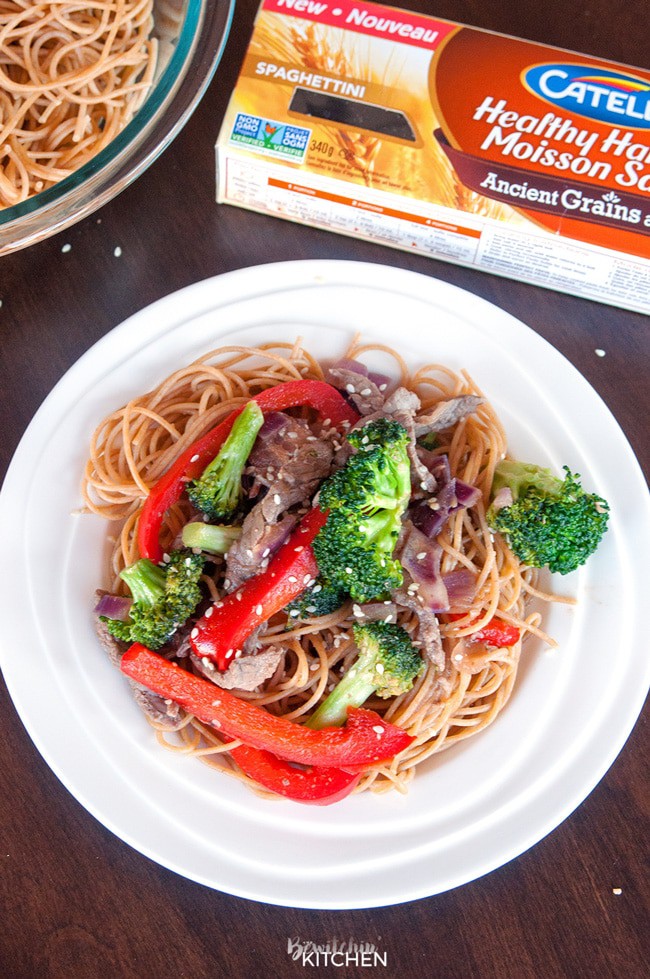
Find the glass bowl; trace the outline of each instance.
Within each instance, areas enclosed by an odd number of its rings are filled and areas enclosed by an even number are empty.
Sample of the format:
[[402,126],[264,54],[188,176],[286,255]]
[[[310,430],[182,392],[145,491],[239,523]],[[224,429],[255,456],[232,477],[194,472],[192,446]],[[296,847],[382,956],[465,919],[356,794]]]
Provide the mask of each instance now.
[[231,25],[235,0],[153,0],[154,25],[153,35],[159,37],[159,54],[155,80],[146,100],[126,127],[103,149],[81,167],[52,186],[17,204],[0,209],[0,255],[26,247],[60,231],[101,207],[139,176],[169,144],[187,121],[204,93],[220,60]]

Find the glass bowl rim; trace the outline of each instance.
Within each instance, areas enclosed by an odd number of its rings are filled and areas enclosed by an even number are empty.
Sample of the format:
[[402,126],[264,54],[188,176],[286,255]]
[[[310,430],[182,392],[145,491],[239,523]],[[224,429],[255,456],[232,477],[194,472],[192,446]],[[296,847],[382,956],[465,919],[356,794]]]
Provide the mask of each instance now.
[[221,59],[232,23],[236,0],[220,0],[210,3],[205,0],[188,0],[182,26],[171,57],[146,100],[131,121],[108,145],[76,171],[54,185],[22,202],[0,210],[0,255],[19,249],[58,232],[98,209],[136,179],[166,148],[185,125],[205,92]]

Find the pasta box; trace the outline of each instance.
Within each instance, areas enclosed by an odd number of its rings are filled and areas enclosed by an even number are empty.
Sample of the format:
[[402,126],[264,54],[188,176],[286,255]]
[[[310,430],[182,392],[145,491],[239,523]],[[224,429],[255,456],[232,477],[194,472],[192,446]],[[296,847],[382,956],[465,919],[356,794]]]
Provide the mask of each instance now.
[[235,90],[231,97],[216,146],[217,202],[232,204],[637,311],[650,313],[650,72],[386,6],[342,0],[263,0]]

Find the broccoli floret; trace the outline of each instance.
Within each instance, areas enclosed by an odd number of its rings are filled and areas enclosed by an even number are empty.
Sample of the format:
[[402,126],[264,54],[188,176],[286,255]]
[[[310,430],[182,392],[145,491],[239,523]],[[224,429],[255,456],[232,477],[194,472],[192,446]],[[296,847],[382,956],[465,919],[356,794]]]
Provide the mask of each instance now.
[[347,593],[342,589],[319,575],[313,585],[309,587],[290,603],[286,607],[286,611],[289,617],[287,624],[289,628],[301,620],[327,615],[339,609],[347,599]]
[[206,524],[201,521],[194,521],[185,525],[182,530],[182,543],[189,548],[194,548],[214,554],[225,554],[233,543],[241,536],[242,531],[240,526]]
[[566,574],[580,567],[597,548],[607,528],[609,513],[609,507],[606,501],[595,494],[586,493],[580,483],[580,477],[564,466],[565,479],[554,476],[551,471],[535,465],[503,460],[496,468],[492,489],[492,498],[503,488],[508,488],[512,495],[512,503],[496,508],[493,503],[488,510],[487,517],[490,526],[505,536],[511,549],[525,565],[539,568],[548,566],[551,571]]
[[383,698],[395,697],[408,691],[423,668],[423,660],[407,632],[399,625],[383,622],[375,622],[353,626],[354,639],[359,649],[359,656],[337,685],[308,721],[308,726],[312,728],[341,725],[346,721],[348,707],[360,707],[373,693]]
[[187,490],[188,496],[193,505],[207,515],[210,520],[230,520],[240,505],[242,494],[242,473],[264,419],[263,413],[255,401],[249,401],[236,419],[230,433],[219,452],[197,480],[188,483]]
[[141,559],[123,570],[120,575],[130,588],[133,599],[128,618],[124,621],[101,616],[111,634],[116,638],[128,643],[139,642],[153,650],[159,649],[169,640],[179,625],[183,624],[202,599],[199,581],[205,560],[203,556],[180,550],[172,552],[168,563],[163,568],[147,559]]
[[379,419],[351,432],[347,438],[357,451],[344,466],[327,479],[321,487],[319,505],[324,512],[329,511],[327,522],[315,538],[313,547],[320,572],[329,581],[346,592],[356,601],[365,602],[382,597],[403,582],[402,566],[392,556],[400,532],[402,516],[410,499],[410,465],[407,449],[410,440],[406,429],[394,420]]

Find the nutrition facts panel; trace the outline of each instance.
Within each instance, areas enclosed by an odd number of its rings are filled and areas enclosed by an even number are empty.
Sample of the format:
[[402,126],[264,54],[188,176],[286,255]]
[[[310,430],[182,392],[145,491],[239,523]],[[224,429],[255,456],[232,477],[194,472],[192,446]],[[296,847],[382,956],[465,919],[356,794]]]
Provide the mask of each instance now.
[[646,312],[650,305],[650,267],[641,260],[631,257],[627,260],[619,254],[613,255],[581,243],[551,236],[537,237],[487,224],[482,233],[477,262],[479,268],[522,280],[610,303],[619,300],[621,304]]
[[406,198],[400,198],[295,170],[236,156],[224,156],[219,174],[219,200],[265,212],[301,223],[458,263],[535,284],[645,312],[650,308],[650,263],[637,259],[550,234],[519,231],[491,219],[459,214]]
[[396,207],[382,199],[382,203],[370,201],[367,196],[352,197],[354,189],[347,184],[342,194],[339,187],[330,187],[328,182],[301,182],[302,173],[297,172],[295,181],[288,179],[286,170],[279,170],[276,175],[268,165],[259,166],[252,162],[230,157],[226,162],[224,194],[226,201],[266,211],[291,220],[387,244],[392,246],[439,256],[466,264],[475,264],[481,235],[480,229],[445,220],[410,206],[416,202],[399,200]]

